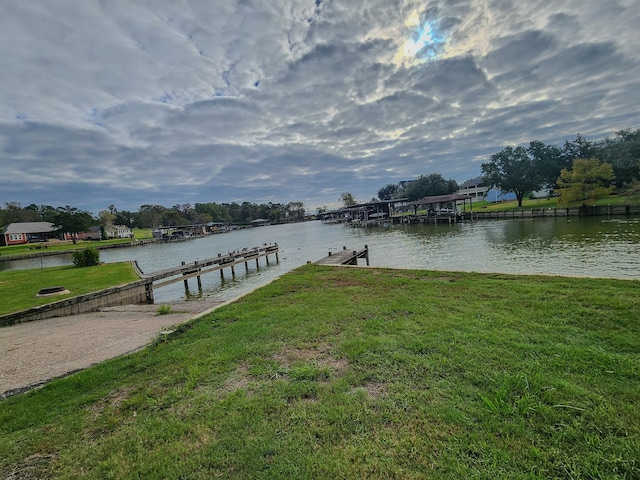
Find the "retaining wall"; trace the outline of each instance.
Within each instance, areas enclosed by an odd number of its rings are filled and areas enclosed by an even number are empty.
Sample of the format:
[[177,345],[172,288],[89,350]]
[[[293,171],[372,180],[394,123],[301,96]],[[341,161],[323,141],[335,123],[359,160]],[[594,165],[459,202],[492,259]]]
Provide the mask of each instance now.
[[502,211],[476,211],[474,210],[472,214],[466,213],[476,219],[498,219],[521,218],[551,217],[596,216],[631,215],[640,215],[640,205],[584,205],[580,207],[526,209]]
[[69,298],[48,304],[13,313],[0,316],[0,326],[6,326],[31,321],[96,311],[103,307],[134,304],[153,303],[153,289],[151,281],[146,279],[123,285]]

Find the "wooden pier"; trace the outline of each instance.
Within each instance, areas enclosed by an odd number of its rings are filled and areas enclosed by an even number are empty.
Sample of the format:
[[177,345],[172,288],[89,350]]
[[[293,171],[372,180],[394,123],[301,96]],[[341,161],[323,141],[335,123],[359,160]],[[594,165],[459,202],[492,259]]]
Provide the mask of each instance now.
[[347,250],[346,246],[343,246],[343,251],[333,252],[328,252],[328,256],[321,259],[316,262],[317,264],[322,265],[338,266],[343,265],[358,265],[357,260],[360,258],[366,258],[366,265],[369,266],[369,256],[368,245],[365,245],[365,247],[359,251],[355,250]]
[[221,279],[224,279],[224,269],[229,268],[233,277],[235,278],[235,266],[244,263],[246,271],[249,272],[249,262],[254,261],[259,270],[259,258],[264,257],[269,266],[269,255],[275,255],[276,262],[279,262],[279,248],[277,244],[266,245],[234,251],[225,255],[219,254],[215,257],[190,263],[183,262],[180,266],[145,274],[138,268],[138,272],[142,279],[148,280],[147,301],[153,304],[153,287],[158,288],[183,281],[187,293],[189,289],[188,280],[195,277],[197,281],[198,289],[202,290],[201,276],[219,270]]

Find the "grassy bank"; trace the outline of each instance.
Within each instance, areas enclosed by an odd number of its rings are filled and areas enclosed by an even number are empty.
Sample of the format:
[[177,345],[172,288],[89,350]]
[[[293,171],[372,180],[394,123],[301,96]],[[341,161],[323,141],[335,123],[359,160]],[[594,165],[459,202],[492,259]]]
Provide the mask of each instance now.
[[[522,207],[519,207],[517,201],[513,200],[498,202],[475,202],[473,205],[474,211],[496,211],[526,209],[552,208],[579,207],[584,203],[580,201],[567,205],[558,205],[557,201],[559,197],[551,197],[549,198],[543,198],[533,199],[525,198],[522,203]],[[640,203],[640,199],[636,196],[618,195],[612,195],[595,200],[591,200],[586,203],[589,205],[622,205],[629,204],[636,205]]]
[[[117,263],[103,264],[98,266],[78,268],[72,266],[52,267],[41,269],[0,271],[0,315],[18,311],[70,297],[100,290],[106,288],[139,280],[130,262]],[[35,297],[40,289],[55,286],[64,286],[71,293],[64,295],[49,297]]]
[[307,265],[187,326],[139,353],[116,359],[52,383],[39,390],[0,402],[0,476],[52,478],[403,478],[636,478],[640,477],[640,340],[638,281],[362,269],[336,269]]
[[[82,250],[88,247],[98,248],[121,244],[130,244],[132,240],[125,238],[117,238],[119,239],[99,240],[78,240],[75,244],[71,241],[60,241],[56,240],[40,244],[36,243],[6,246],[0,246],[0,255],[9,257],[23,255],[29,255],[36,256],[40,253],[45,252],[66,252],[78,250]],[[152,233],[151,229],[133,229],[133,232],[135,240],[148,240],[152,238]]]

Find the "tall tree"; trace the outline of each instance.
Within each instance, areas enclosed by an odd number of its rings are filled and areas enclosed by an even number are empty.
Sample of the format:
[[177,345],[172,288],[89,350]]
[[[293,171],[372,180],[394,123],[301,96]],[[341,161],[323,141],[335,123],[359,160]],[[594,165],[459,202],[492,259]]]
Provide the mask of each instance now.
[[586,139],[585,137],[578,133],[573,141],[565,141],[563,153],[569,164],[576,158],[585,159],[591,158],[595,156],[597,152],[597,147],[595,143]]
[[101,210],[98,215],[99,221],[100,219],[100,224],[105,227],[113,225],[113,223],[117,215],[113,213],[109,210]]
[[422,175],[415,180],[407,183],[401,188],[394,193],[393,198],[406,198],[410,201],[414,201],[429,196],[433,196],[451,194],[458,190],[458,186],[454,179],[447,180],[440,174],[431,173],[433,174]]
[[30,207],[36,207],[34,205],[23,208],[20,202],[5,202],[4,221],[5,224],[26,222],[31,222],[40,221],[40,216],[36,208],[35,210]]
[[518,202],[518,206],[521,207],[524,196],[528,193],[539,189],[545,182],[542,177],[536,169],[535,165],[526,148],[520,146],[514,147],[509,146],[490,157],[490,161],[482,164],[481,168],[484,180],[487,185],[500,188],[504,192],[514,192]]
[[357,203],[352,194],[348,192],[344,192],[340,195],[340,199],[342,202],[343,206],[348,207],[355,205]]
[[383,201],[386,200],[390,200],[394,197],[393,196],[398,190],[400,188],[398,184],[387,184],[387,185],[378,190],[378,198]]
[[293,219],[300,221],[304,220],[305,211],[303,202],[289,202],[287,205],[288,210]]
[[548,145],[536,140],[531,142],[527,149],[527,153],[533,163],[532,167],[540,177],[542,182],[541,186],[552,189],[555,185],[562,169],[571,167],[571,160],[568,160],[560,147],[553,145]]
[[578,159],[574,160],[572,169],[563,169],[557,183],[558,187],[557,191],[560,195],[558,201],[559,204],[568,204],[579,201],[592,200],[609,195],[616,188],[611,184],[615,177],[612,166],[606,163],[602,163],[596,158]]
[[87,231],[95,222],[95,221],[89,212],[80,210],[75,207],[67,206],[63,207],[58,207],[54,223],[55,227],[63,233],[67,233],[72,234],[74,243],[76,240],[76,234],[80,232]]
[[113,225],[121,225],[126,226],[132,228],[135,224],[134,219],[135,221],[136,214],[133,212],[125,210],[115,211],[115,216],[113,220]]
[[615,132],[615,138],[605,138],[601,145],[601,153],[600,157],[603,161],[612,165],[616,179],[616,184],[619,188],[630,184],[635,180],[640,180],[640,128],[634,131],[628,129]]

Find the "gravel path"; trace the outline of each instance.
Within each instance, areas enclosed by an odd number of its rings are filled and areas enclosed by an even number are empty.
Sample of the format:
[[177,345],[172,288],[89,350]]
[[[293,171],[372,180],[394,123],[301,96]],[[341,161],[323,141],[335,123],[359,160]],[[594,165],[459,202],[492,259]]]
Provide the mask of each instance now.
[[98,312],[34,321],[0,328],[0,399],[25,391],[58,377],[64,376],[108,359],[139,350],[155,339],[164,328],[181,323],[201,315],[219,306],[223,302],[200,301],[171,304],[171,313],[160,315],[156,313],[158,305],[133,305],[105,308]]

